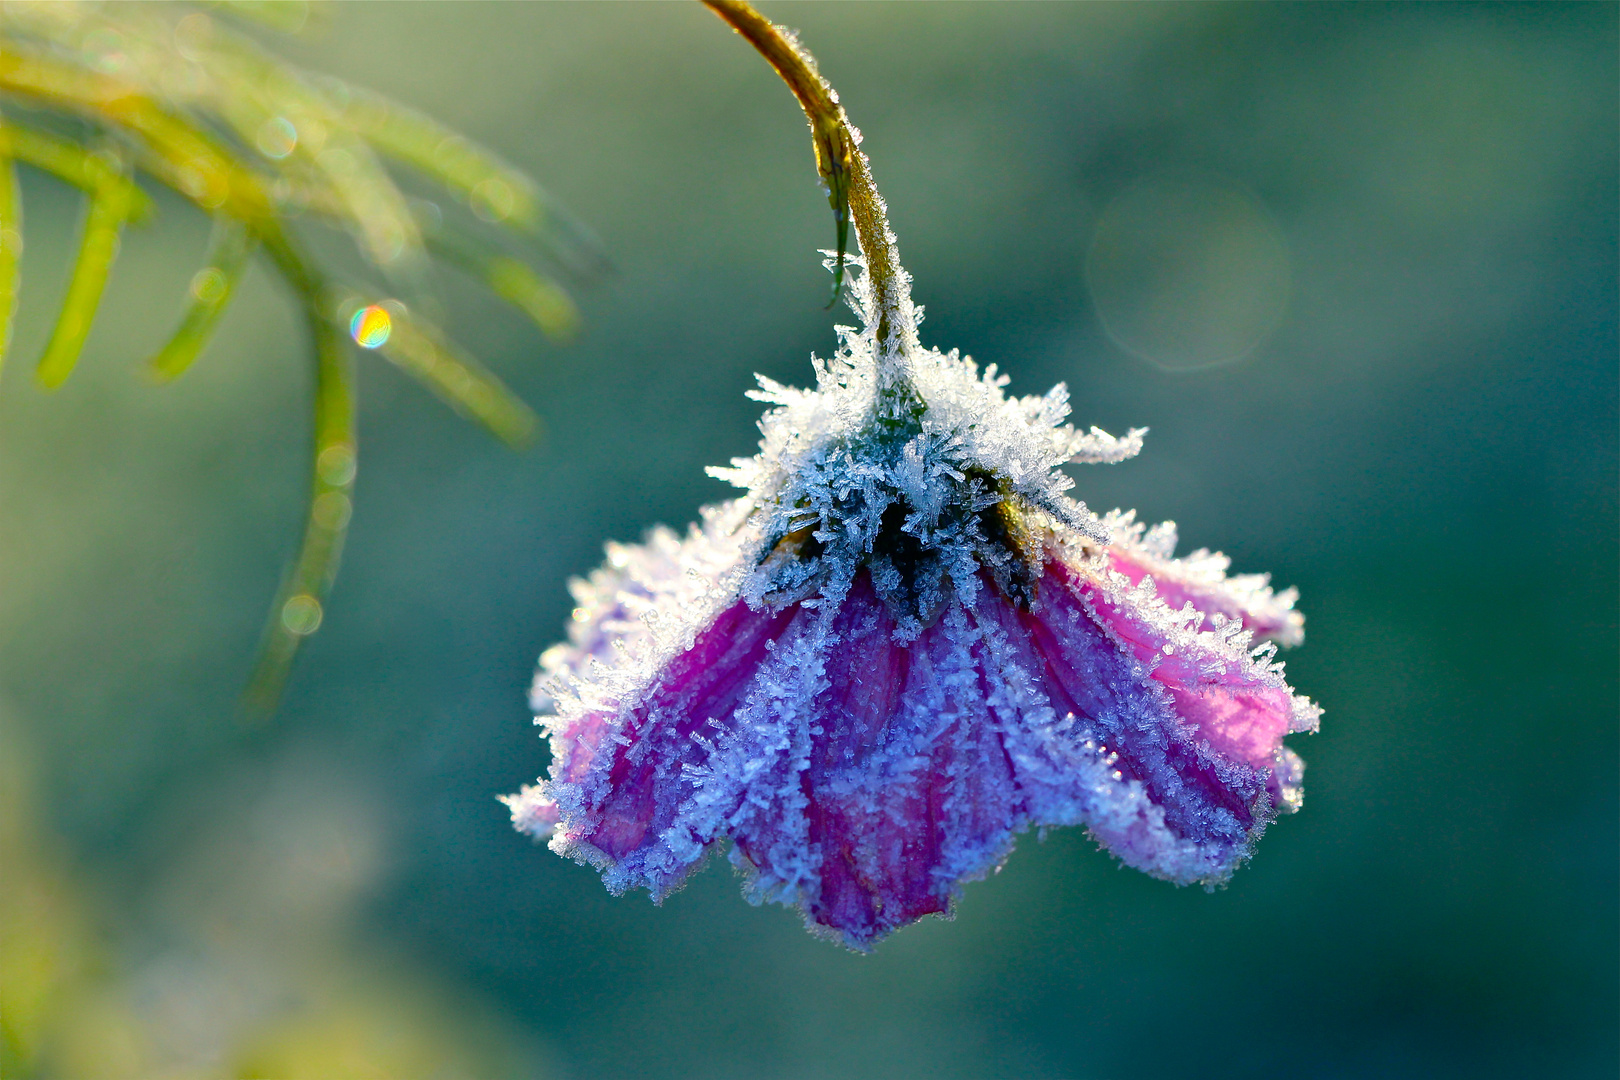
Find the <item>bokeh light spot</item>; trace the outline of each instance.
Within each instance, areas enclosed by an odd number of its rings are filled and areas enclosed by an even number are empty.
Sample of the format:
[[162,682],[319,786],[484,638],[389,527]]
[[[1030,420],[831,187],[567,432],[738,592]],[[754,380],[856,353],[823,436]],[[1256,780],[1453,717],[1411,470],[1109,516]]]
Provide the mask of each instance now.
[[352,514],[352,504],[347,495],[338,491],[328,491],[317,498],[313,507],[313,517],[316,523],[326,529],[335,531],[346,527]]
[[474,213],[483,220],[493,223],[503,221],[509,217],[515,208],[516,197],[510,185],[502,179],[491,178],[483,181],[473,188],[470,198],[470,206]]
[[206,14],[195,12],[181,18],[175,26],[174,39],[176,50],[187,60],[196,61],[202,58],[213,32],[212,20]]
[[398,261],[405,251],[406,245],[406,233],[399,223],[394,221],[385,221],[368,230],[368,240],[373,256],[378,263],[386,266]]
[[1149,179],[1130,188],[1108,205],[1099,217],[1086,261],[1087,282],[1100,322],[1119,347],[1164,369],[1188,370],[1233,362],[1252,352],[1279,324],[1287,304],[1291,274],[1287,249],[1279,227],[1255,197],[1237,185],[1209,177]]
[[314,633],[320,626],[323,616],[321,604],[315,597],[304,592],[290,598],[284,603],[281,613],[281,621],[286,630],[298,636],[306,636]]
[[197,301],[208,304],[214,304],[223,298],[227,283],[224,273],[215,266],[201,268],[192,278],[189,288],[191,294]]
[[322,482],[332,487],[342,487],[352,482],[356,471],[356,460],[353,448],[343,443],[326,447],[320,454],[317,460],[317,472]]
[[340,182],[354,176],[359,167],[354,155],[349,151],[340,147],[333,147],[321,151],[318,157],[318,164],[326,173]]
[[267,157],[277,160],[287,157],[296,147],[298,140],[297,128],[283,116],[276,116],[264,121],[257,132],[256,143],[258,150]]
[[350,335],[356,343],[365,349],[376,349],[387,342],[392,331],[392,318],[387,310],[379,305],[370,305],[355,312],[350,321]]

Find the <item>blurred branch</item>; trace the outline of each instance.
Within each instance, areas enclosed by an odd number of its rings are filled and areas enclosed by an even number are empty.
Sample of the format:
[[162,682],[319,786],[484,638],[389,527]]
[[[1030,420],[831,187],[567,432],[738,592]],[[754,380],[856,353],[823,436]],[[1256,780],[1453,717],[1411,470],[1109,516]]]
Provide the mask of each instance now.
[[[86,218],[66,298],[37,373],[42,386],[55,389],[71,374],[85,343],[126,224],[147,217],[152,203],[134,180],[139,172],[176,191],[215,220],[214,237],[175,335],[146,365],[160,381],[179,377],[201,356],[256,249],[296,294],[310,334],[313,373],[312,474],[302,543],[274,607],[249,695],[254,709],[272,709],[300,642],[320,626],[350,515],[356,463],[356,387],[349,315],[387,299],[376,284],[338,282],[303,250],[295,224],[306,212],[351,234],[367,264],[395,284],[417,280],[415,269],[439,259],[473,275],[553,338],[567,338],[577,329],[578,311],[561,281],[508,252],[492,238],[502,232],[535,244],[574,281],[587,280],[606,266],[592,238],[519,170],[420,113],[332,78],[309,76],[193,5],[6,2],[0,5],[0,99],[72,134],[0,120],[0,345],[7,345],[17,290],[21,208],[13,161],[39,169],[86,191]],[[533,436],[538,420],[502,382],[402,303],[389,301],[379,337],[363,342],[506,442],[519,446]],[[477,225],[445,225],[435,204],[404,195],[383,161],[400,163],[466,206]],[[313,10],[303,3],[237,3],[215,6],[276,29],[300,30]]]

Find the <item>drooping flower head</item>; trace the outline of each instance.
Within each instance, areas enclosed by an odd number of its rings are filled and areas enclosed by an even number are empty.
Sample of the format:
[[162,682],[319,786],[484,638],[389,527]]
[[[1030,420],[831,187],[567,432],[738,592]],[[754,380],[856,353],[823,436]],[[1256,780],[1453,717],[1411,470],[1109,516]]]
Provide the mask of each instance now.
[[1282,737],[1314,728],[1320,710],[1288,687],[1274,650],[1303,634],[1292,591],[1274,594],[1263,576],[1227,577],[1224,558],[1201,551],[1176,560],[1173,524],[1144,529],[1128,512],[1098,516],[1069,496],[1065,462],[1113,463],[1138,453],[1144,432],[1076,431],[1063,385],[1040,397],[1009,398],[996,368],[920,346],[906,279],[886,228],[865,231],[850,295],[861,326],[841,328],[837,355],[815,362],[816,389],[799,391],[764,379],[753,396],[768,403],[759,455],[710,472],[746,490],[739,499],[706,509],[684,537],[660,527],[639,546],[609,545],[607,564],[573,586],[576,602],[569,642],[544,654],[532,701],[551,740],[550,775],[507,800],[518,829],[549,840],[553,850],[599,867],[610,891],[644,887],[661,902],[721,843],[748,877],[747,896],[799,906],[809,926],[860,950],[921,916],[949,913],[963,883],[997,868],[1030,826],[1081,825],[1125,863],[1172,882],[1219,884],[1247,857],[1267,823],[1299,807],[1301,764]]

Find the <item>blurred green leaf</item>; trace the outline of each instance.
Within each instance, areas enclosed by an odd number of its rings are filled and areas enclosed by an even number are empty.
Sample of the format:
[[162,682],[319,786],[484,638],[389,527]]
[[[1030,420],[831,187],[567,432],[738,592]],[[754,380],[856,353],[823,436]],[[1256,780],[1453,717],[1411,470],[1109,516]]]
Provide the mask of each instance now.
[[135,201],[132,184],[120,170],[114,175],[104,176],[89,193],[79,250],[56,326],[38,365],[36,376],[40,384],[47,389],[58,388],[71,373],[83,348],[119,247],[121,230]]
[[152,204],[145,192],[130,182],[116,159],[41,131],[7,121],[0,128],[0,149],[15,160],[47,172],[91,194],[109,185],[124,184],[128,190],[124,193],[128,203],[127,220],[138,225],[149,220],[153,212]]
[[392,331],[378,350],[393,363],[422,382],[462,414],[478,422],[515,449],[531,443],[540,424],[536,416],[498,377],[448,343],[437,328],[399,306],[390,311],[393,321]]
[[[13,157],[4,145],[0,143],[0,369],[8,355],[17,301],[19,277],[18,272],[22,240],[20,214],[21,206]],[[0,139],[4,139],[4,121],[0,119]]]
[[[272,609],[258,663],[251,678],[245,700],[253,718],[262,718],[274,710],[300,643],[324,622],[324,599],[336,575],[352,511],[352,493],[357,470],[357,392],[354,355],[340,330],[316,308],[309,312],[315,354],[314,435],[311,487],[300,551],[283,584]],[[320,304],[325,297],[314,297],[309,303]]]
[[523,312],[549,337],[558,340],[569,340],[578,332],[580,319],[577,307],[565,289],[552,278],[542,275],[526,264],[499,251],[475,237],[442,229],[427,233],[427,248],[436,256],[484,282],[495,293]]
[[217,322],[231,298],[256,243],[248,229],[240,223],[226,218],[216,218],[213,239],[205,266],[195,274],[188,289],[192,299],[178,329],[166,345],[148,361],[149,370],[158,379],[166,381],[177,377],[190,367],[210,338]]
[[[306,254],[295,223],[302,216],[348,231],[368,264],[394,287],[355,282],[356,295],[401,294],[415,302],[425,260],[434,256],[468,271],[555,339],[575,333],[579,312],[562,284],[480,234],[504,231],[542,250],[548,260],[581,278],[605,265],[587,231],[548,201],[534,181],[490,152],[415,110],[335,79],[309,75],[197,6],[0,2],[0,96],[89,127],[82,139],[7,125],[0,129],[0,157],[32,165],[88,192],[84,229],[61,315],[39,366],[39,382],[48,388],[62,384],[80,356],[118,248],[121,227],[148,214],[151,204],[125,170],[137,167],[175,190],[216,220],[215,236],[178,329],[147,365],[159,380],[173,379],[194,363],[213,335],[256,245],[297,294],[314,344],[313,476],[302,545],[274,610],[250,698],[259,707],[274,702],[299,642],[318,629],[352,506],[355,392],[352,347],[326,272]],[[381,354],[512,446],[528,444],[539,424],[534,412],[442,332],[397,302]],[[407,199],[384,162],[407,165],[469,208],[471,228],[444,229],[432,201]],[[304,3],[242,2],[209,6],[270,28],[297,32],[314,10]],[[0,304],[14,298],[19,230],[0,221]],[[8,174],[0,210],[14,222],[16,194]]]

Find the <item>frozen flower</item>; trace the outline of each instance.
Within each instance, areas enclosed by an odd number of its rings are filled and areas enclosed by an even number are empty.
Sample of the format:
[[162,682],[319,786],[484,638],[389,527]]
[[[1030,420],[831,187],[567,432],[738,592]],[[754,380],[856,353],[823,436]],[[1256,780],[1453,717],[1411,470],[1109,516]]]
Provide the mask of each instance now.
[[816,389],[800,391],[763,379],[755,397],[774,405],[761,422],[761,453],[712,472],[747,490],[741,498],[708,509],[684,537],[660,527],[639,546],[609,545],[607,564],[572,586],[577,602],[569,642],[544,654],[533,702],[552,744],[550,776],[507,800],[518,829],[550,840],[553,850],[599,867],[610,891],[644,887],[661,902],[724,840],[752,898],[798,905],[810,926],[859,949],[924,915],[949,913],[963,883],[996,869],[1030,826],[1081,825],[1125,863],[1172,882],[1219,884],[1246,858],[1269,821],[1300,806],[1301,763],[1282,738],[1315,728],[1319,709],[1290,690],[1273,653],[1303,635],[1292,592],[1273,593],[1263,576],[1227,577],[1225,558],[1202,551],[1176,560],[1173,524],[1144,529],[1128,512],[1099,517],[1069,496],[1065,462],[1115,462],[1138,453],[1143,433],[1076,432],[1063,385],[1040,397],[1010,398],[996,369],[918,345],[909,299],[881,310],[870,275],[851,286],[861,328],[841,328],[838,354],[816,364]]
[[1262,576],[1226,577],[1226,559],[1201,551],[1178,561],[1173,525],[1144,530],[1128,513],[1099,517],[1068,495],[1067,462],[1114,463],[1138,453],[1144,432],[1075,431],[1063,385],[1040,397],[1009,398],[996,368],[920,346],[909,285],[856,132],[802,45],[740,0],[704,1],[766,57],[803,104],[841,233],[829,268],[842,275],[845,226],[854,225],[863,255],[850,293],[861,327],[841,328],[838,354],[815,364],[817,388],[804,392],[763,379],[755,397],[769,403],[759,455],[713,472],[747,494],[709,509],[684,537],[660,527],[639,546],[609,545],[607,564],[579,582],[569,641],[544,653],[532,700],[551,741],[550,776],[506,799],[516,827],[601,870],[610,891],[644,887],[661,902],[720,844],[748,877],[748,897],[799,906],[809,926],[858,949],[927,914],[949,914],[963,883],[996,869],[1030,826],[1083,825],[1124,863],[1178,883],[1220,884],[1243,861],[1270,820],[1299,808],[1302,763],[1282,742],[1287,733],[1314,729],[1320,710],[1288,687],[1274,650],[1302,637],[1293,592],[1273,593]]

